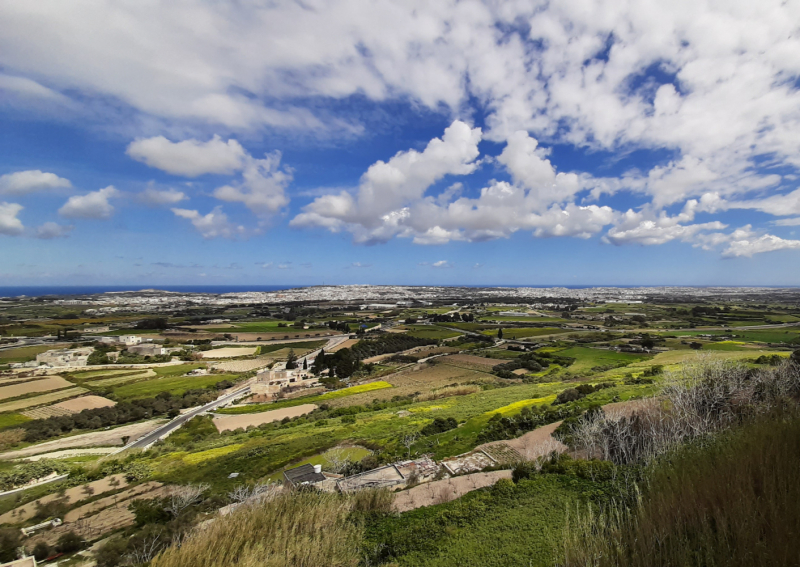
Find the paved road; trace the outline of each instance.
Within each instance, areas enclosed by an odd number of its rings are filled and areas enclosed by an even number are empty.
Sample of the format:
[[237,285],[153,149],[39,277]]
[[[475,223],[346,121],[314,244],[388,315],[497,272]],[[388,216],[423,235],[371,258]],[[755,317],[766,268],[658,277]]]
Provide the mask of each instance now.
[[223,396],[208,404],[194,408],[186,413],[175,418],[171,421],[120,449],[113,454],[132,448],[139,448],[146,449],[153,444],[165,436],[181,426],[194,417],[204,412],[210,411],[220,406],[230,402],[237,398],[247,394],[250,390],[250,384]]
[[[201,414],[215,409],[249,393],[251,384],[247,383],[246,385],[220,397],[216,400],[205,405],[194,408],[187,412],[175,418],[167,424],[163,425],[151,432],[128,444],[111,455],[128,449],[137,448],[146,449],[159,440],[184,424],[194,417]],[[349,335],[342,335],[330,339],[324,348],[332,348],[349,339]],[[310,365],[319,353],[321,349],[308,354],[305,358],[308,359]]]

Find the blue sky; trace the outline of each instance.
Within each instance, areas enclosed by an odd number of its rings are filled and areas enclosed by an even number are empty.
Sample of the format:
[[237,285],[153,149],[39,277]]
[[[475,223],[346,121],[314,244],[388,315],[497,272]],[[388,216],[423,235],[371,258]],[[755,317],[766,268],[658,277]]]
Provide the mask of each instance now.
[[590,2],[578,8],[531,2],[358,3],[353,1],[232,5],[204,2],[137,4],[44,1],[0,4],[0,285],[315,284],[320,283],[578,285],[796,285],[800,280],[800,82],[800,12],[790,3],[706,3]]

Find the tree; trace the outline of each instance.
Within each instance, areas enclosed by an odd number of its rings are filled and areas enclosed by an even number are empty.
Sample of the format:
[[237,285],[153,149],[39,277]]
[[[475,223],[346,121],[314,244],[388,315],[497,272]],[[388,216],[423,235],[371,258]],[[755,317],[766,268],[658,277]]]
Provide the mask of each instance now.
[[303,361],[303,367],[302,365],[303,370],[308,370],[308,363],[306,358],[304,358]]
[[17,551],[21,544],[20,529],[7,528],[5,529],[0,529],[0,561],[5,562],[10,562],[17,558],[18,554]]
[[798,349],[793,352],[790,358],[793,362],[800,365],[800,349]]
[[297,358],[295,354],[293,349],[290,349],[289,354],[288,352],[287,360],[285,368],[288,370],[297,368],[297,361],[296,363]]
[[498,329],[497,338],[499,339],[503,339],[503,333],[502,328],[500,328]]
[[692,342],[690,343],[689,344],[690,348],[697,350],[702,349],[702,343],[696,342]]
[[167,498],[167,505],[165,509],[176,517],[180,515],[182,511],[192,505],[199,500],[204,492],[210,488],[210,485],[202,483],[195,485],[176,486],[172,488]]
[[32,553],[36,561],[40,562],[44,560],[51,555],[51,550],[49,546],[44,542],[38,542],[34,547]]

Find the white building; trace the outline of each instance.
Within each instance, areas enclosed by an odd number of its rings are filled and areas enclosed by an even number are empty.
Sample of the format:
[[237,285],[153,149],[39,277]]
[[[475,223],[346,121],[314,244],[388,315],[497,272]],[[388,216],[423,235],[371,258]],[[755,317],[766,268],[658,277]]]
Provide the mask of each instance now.
[[37,355],[36,360],[37,364],[42,365],[47,365],[53,367],[78,367],[87,365],[89,355],[93,352],[93,348],[89,347],[84,347],[86,348],[51,350]]
[[119,337],[119,342],[124,345],[129,346],[138,345],[142,343],[142,339],[140,336],[130,335],[124,335]]

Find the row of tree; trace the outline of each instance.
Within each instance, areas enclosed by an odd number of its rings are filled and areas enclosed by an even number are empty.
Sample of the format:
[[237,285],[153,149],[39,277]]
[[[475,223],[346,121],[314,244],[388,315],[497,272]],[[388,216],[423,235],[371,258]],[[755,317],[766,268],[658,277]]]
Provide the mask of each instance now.
[[129,423],[162,415],[177,416],[182,409],[209,403],[218,397],[218,390],[229,388],[233,385],[229,380],[223,380],[205,390],[201,389],[188,390],[179,396],[174,396],[167,392],[161,392],[156,397],[139,399],[119,403],[114,406],[84,410],[76,414],[63,416],[56,416],[30,421],[19,425],[25,432],[25,441],[33,442],[59,436],[77,430],[92,430]]

